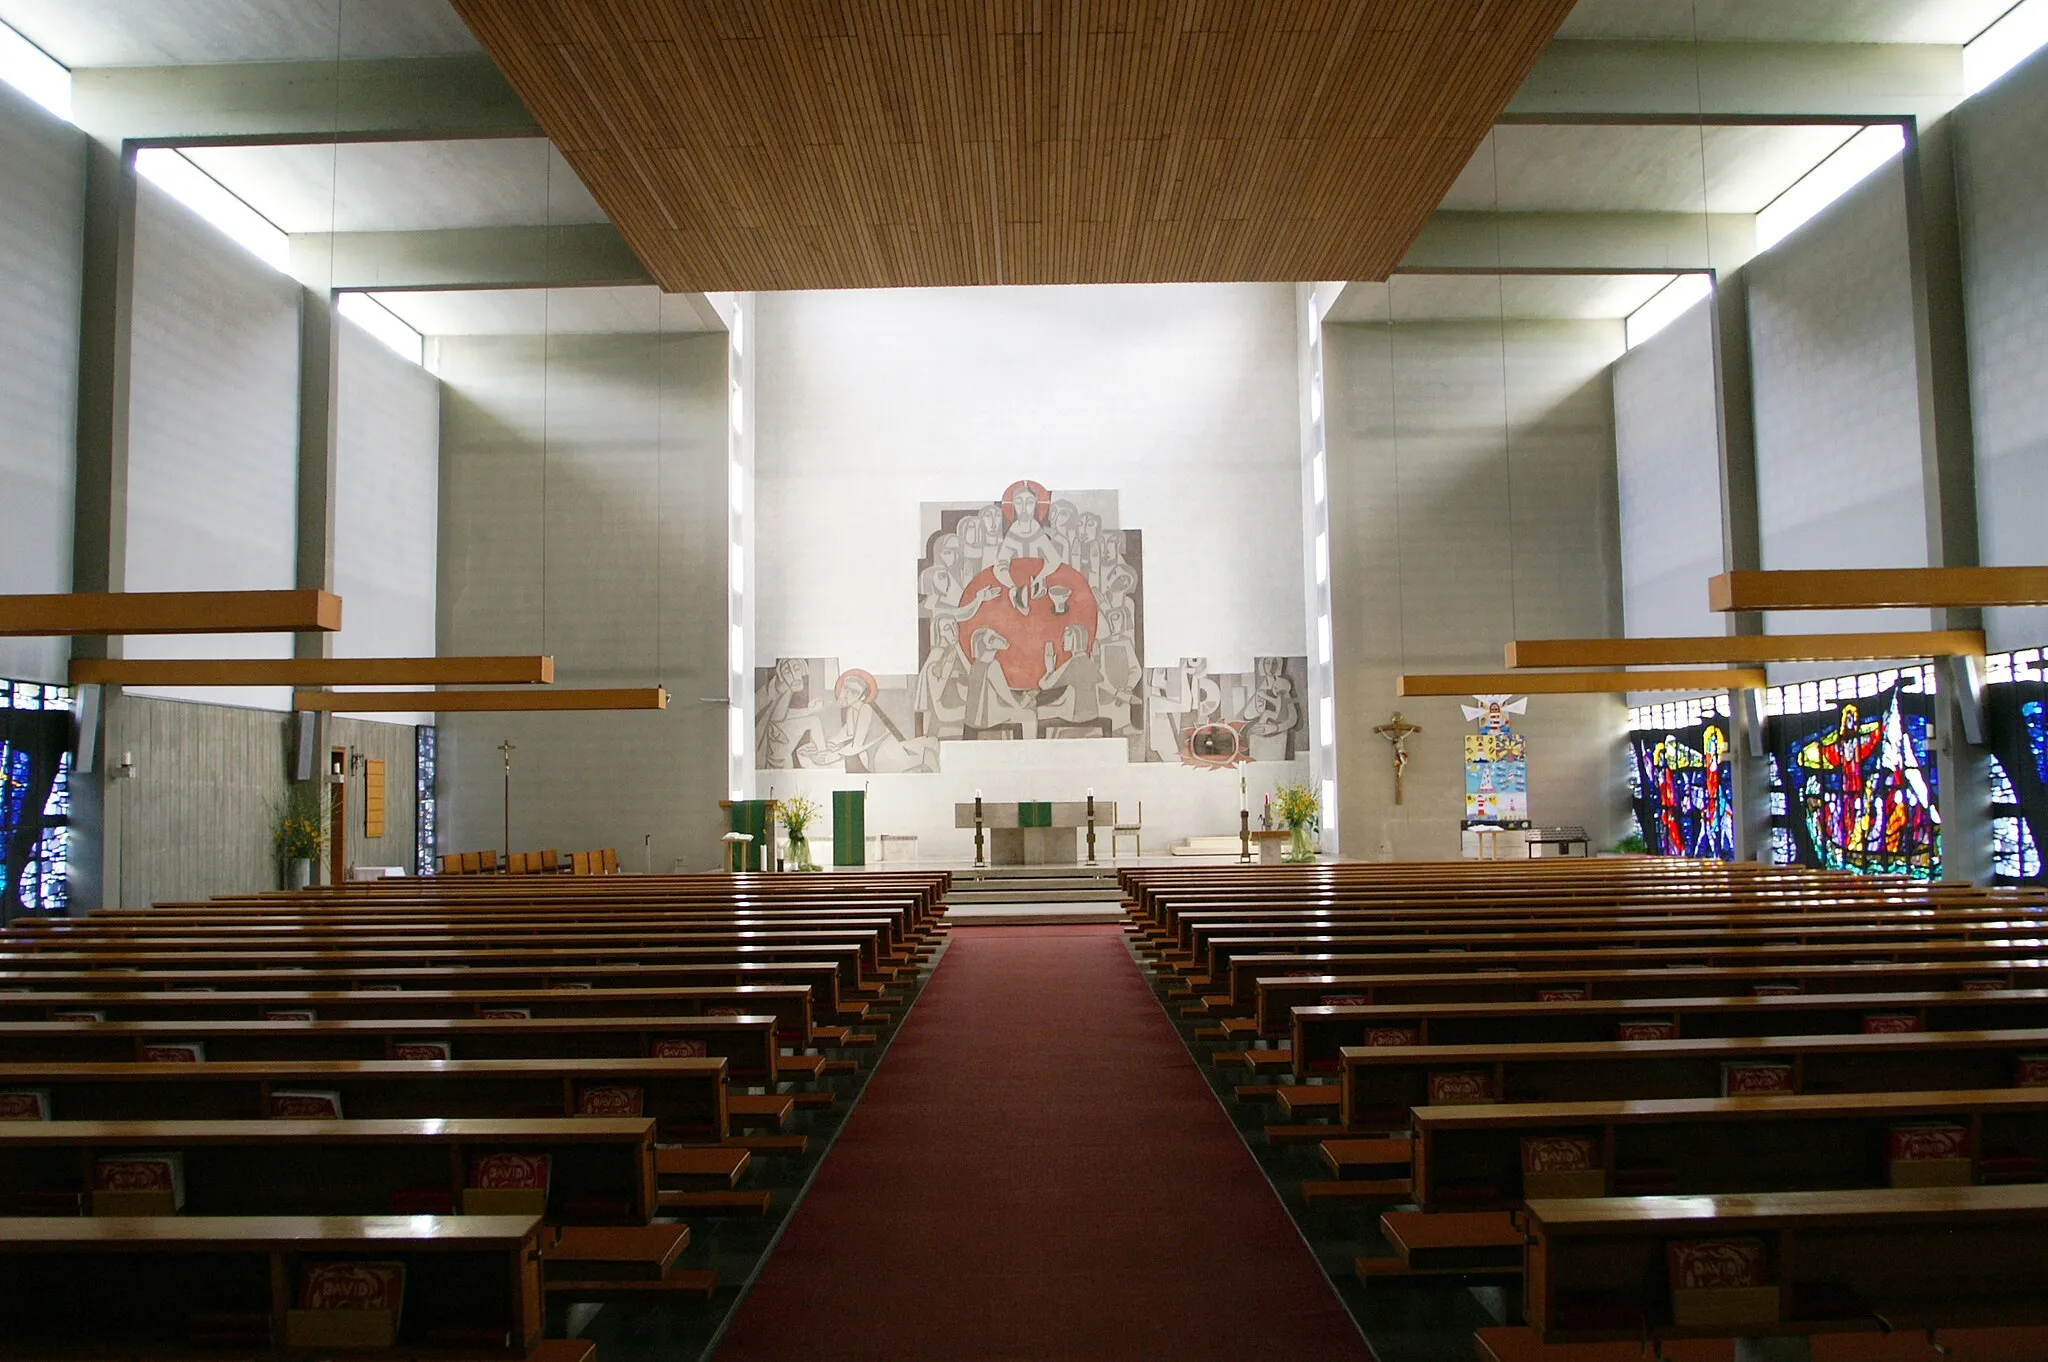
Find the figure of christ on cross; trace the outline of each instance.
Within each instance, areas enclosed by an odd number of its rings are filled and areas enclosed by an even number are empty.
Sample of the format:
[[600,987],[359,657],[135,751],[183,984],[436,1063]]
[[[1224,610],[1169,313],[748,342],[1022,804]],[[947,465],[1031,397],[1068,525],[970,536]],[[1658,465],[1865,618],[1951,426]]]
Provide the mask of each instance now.
[[1394,802],[1398,805],[1403,802],[1403,778],[1406,765],[1409,759],[1405,744],[1410,736],[1422,731],[1421,726],[1406,721],[1398,710],[1393,713],[1389,722],[1374,727],[1374,733],[1388,740],[1392,746],[1394,761]]

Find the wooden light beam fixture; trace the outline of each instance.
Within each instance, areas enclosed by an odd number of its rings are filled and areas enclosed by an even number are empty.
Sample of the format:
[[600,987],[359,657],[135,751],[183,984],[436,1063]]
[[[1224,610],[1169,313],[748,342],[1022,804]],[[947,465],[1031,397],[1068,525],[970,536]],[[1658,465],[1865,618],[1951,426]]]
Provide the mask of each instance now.
[[128,592],[0,596],[0,637],[254,633],[335,632],[342,628],[342,598],[324,590],[278,590],[270,591]]
[[1599,694],[1658,691],[1722,691],[1763,688],[1767,683],[1764,672],[1755,668],[1645,672],[1609,671],[1479,674],[1404,674],[1398,678],[1397,693],[1400,697],[1454,696],[1507,693],[1542,694]]
[[1506,645],[1506,666],[1517,668],[1615,667],[1726,664],[1755,666],[1769,663],[1895,659],[1984,654],[1986,643],[1981,630],[1759,635],[1608,639],[1515,640]]
[[298,711],[329,712],[461,712],[666,710],[669,694],[661,687],[644,688],[481,691],[454,690],[351,692],[296,690],[293,696],[293,708]]
[[1972,567],[1902,569],[1855,569],[1729,572],[1709,578],[1709,607],[1717,612],[1873,608],[1974,608],[2048,605],[2048,566],[1994,568]]
[[94,684],[169,686],[256,686],[548,684],[554,680],[553,658],[548,656],[501,656],[493,657],[207,659],[72,659],[69,678],[73,685]]

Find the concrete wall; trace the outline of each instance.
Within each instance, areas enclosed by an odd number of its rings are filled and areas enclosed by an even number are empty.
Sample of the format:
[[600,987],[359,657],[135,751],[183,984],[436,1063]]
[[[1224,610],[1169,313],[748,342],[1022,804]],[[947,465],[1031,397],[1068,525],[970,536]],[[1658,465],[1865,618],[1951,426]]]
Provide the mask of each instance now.
[[[73,506],[85,152],[85,137],[4,84],[0,84],[0,298],[0,407],[7,423],[0,444],[0,534],[0,593],[55,593],[71,588]],[[0,676],[46,682],[63,682],[69,653],[68,639],[0,639]]]
[[[2043,357],[2048,348],[2048,180],[2038,173],[2040,148],[2048,142],[2048,54],[2039,54],[1957,110],[1958,194],[1961,217],[1982,562],[1993,565],[2030,565],[2048,561],[2042,526],[2048,525],[2048,383],[2043,383]],[[2048,608],[1990,610],[1986,615],[1987,642],[1995,651],[2048,644]]]
[[439,727],[439,835],[442,850],[503,849],[499,743],[514,742],[513,850],[615,847],[628,870],[646,866],[645,837],[651,835],[653,868],[718,864],[726,767],[726,338],[719,334],[443,338],[438,343],[442,406],[439,650],[449,654],[552,653],[560,686],[668,686],[673,704],[666,712],[449,715]]
[[[138,187],[133,316],[126,587],[135,590],[290,589],[295,577],[298,418],[299,288],[145,180]],[[131,657],[289,657],[289,635],[131,637],[126,652]],[[282,688],[145,691],[160,696],[287,710],[290,692]]]
[[[1206,657],[1214,671],[1251,671],[1253,656],[1306,653],[1294,289],[1281,284],[872,291],[761,295],[756,333],[756,664],[782,657],[828,657],[881,674],[918,672],[920,504],[995,500],[1014,479],[1032,479],[1059,491],[1114,491],[1121,525],[1143,533],[1144,666],[1172,666],[1184,657]],[[1129,761],[1123,739],[944,742],[937,774],[864,775],[783,769],[756,773],[760,790],[824,792],[871,783],[868,832],[918,835],[924,857],[970,857],[971,833],[953,828],[953,807],[981,787],[990,800],[1079,799],[1089,787],[1130,816],[1143,801],[1148,851],[1193,835],[1236,832],[1239,782],[1229,773]],[[1304,779],[1305,761],[1250,766],[1253,800],[1279,779]]]
[[[1748,264],[1762,568],[1926,567],[1928,559],[1902,174],[1895,161],[1875,173],[1787,239]],[[1766,618],[1771,633],[1918,629],[1928,626],[1927,611],[1809,611]],[[1840,673],[1838,664],[1772,667],[1773,682]]]
[[1629,636],[1698,636],[1724,633],[1723,617],[1707,609],[1706,580],[1723,569],[1716,398],[1714,386],[1712,308],[1704,301],[1616,362],[1613,371],[1624,623]]
[[[1594,636],[1618,632],[1621,623],[1613,394],[1607,369],[1623,348],[1620,322],[1334,324],[1326,328],[1339,753],[1346,853],[1363,858],[1441,858],[1457,856],[1464,795],[1462,734],[1472,730],[1453,699],[1397,700],[1394,681],[1402,671],[1500,671],[1505,643],[1516,637]],[[1538,697],[1515,726],[1529,738],[1530,808],[1538,823],[1583,824],[1600,844],[1621,836],[1628,816],[1621,776],[1624,710],[1619,697]],[[1373,730],[1397,708],[1425,731],[1410,739],[1404,804],[1394,805],[1391,755]]]

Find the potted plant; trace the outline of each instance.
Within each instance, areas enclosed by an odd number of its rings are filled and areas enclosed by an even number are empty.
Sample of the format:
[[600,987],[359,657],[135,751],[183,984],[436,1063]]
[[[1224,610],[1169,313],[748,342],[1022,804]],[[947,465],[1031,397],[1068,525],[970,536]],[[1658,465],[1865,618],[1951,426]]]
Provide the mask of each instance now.
[[275,813],[274,845],[280,860],[285,866],[288,887],[300,891],[310,886],[314,859],[320,854],[324,842],[318,786],[312,782],[290,784]]
[[811,860],[807,831],[811,820],[819,813],[819,805],[807,796],[797,795],[778,801],[777,816],[789,838],[789,864],[796,871],[817,871],[821,868]]
[[1291,833],[1288,847],[1282,859],[1289,863],[1303,863],[1315,861],[1316,853],[1311,837],[1319,825],[1320,804],[1317,796],[1307,784],[1283,784],[1274,791],[1274,809],[1279,820]]

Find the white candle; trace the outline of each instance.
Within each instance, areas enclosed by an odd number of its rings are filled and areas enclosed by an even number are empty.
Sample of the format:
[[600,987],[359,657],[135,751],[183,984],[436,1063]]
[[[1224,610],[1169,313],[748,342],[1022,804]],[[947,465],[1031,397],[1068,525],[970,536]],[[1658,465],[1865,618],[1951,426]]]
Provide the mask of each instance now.
[[1248,810],[1248,793],[1247,778],[1241,775],[1240,780],[1240,806],[1241,812]]
[[1094,797],[1094,792],[1091,786],[1086,792],[1087,797],[1091,799]]

